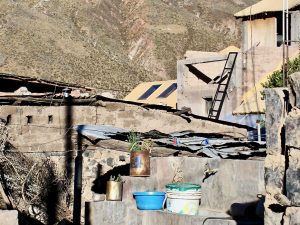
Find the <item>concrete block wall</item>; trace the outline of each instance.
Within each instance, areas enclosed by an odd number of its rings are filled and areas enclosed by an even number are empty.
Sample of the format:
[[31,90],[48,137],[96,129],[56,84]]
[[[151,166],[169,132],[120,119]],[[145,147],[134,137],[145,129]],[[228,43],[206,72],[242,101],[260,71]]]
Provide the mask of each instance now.
[[[185,107],[190,107],[193,113],[202,116],[207,117],[208,115],[207,103],[206,98],[214,98],[215,93],[218,85],[216,84],[209,84],[198,78],[197,76],[190,72],[186,64],[193,63],[193,65],[201,71],[205,73],[205,75],[213,79],[221,75],[226,61],[227,55],[217,54],[219,53],[212,54],[208,52],[206,53],[202,53],[202,55],[200,51],[198,58],[194,58],[183,60],[177,61],[177,82],[178,86],[177,93],[177,105],[178,109]],[[228,90],[228,94],[226,98],[221,112],[220,119],[224,119],[229,113],[231,115],[233,110],[237,107],[240,101],[238,91],[242,84],[241,68],[241,54],[239,54],[235,65],[229,85]],[[212,62],[201,64],[201,62],[206,60]],[[212,60],[218,60],[222,59],[225,61],[219,61],[215,62]]]
[[[267,109],[266,114],[267,144],[267,156],[265,160],[265,179],[266,191],[265,212],[265,225],[274,225],[289,224],[293,225],[300,224],[300,170],[300,144],[299,140],[300,134],[300,116],[299,109],[296,104],[300,96],[295,95],[300,89],[292,83],[292,87],[290,89],[284,88],[268,89],[265,91],[266,95],[266,105]],[[299,84],[300,78],[300,72],[291,76],[290,81],[292,79]]]
[[222,214],[218,214],[220,218],[213,218],[210,214],[193,216],[169,213],[161,211],[143,211],[137,210],[135,206],[132,207],[124,202],[93,202],[89,204],[90,213],[87,219],[89,221],[85,222],[90,225],[151,225],[155,224],[160,225],[196,225],[200,224],[211,225],[237,225],[241,223],[228,218],[226,220],[226,215]]
[[[151,177],[124,177],[125,182],[123,188],[123,198],[122,202],[111,202],[103,201],[97,202],[93,201],[89,204],[91,208],[90,215],[85,215],[89,218],[92,225],[100,224],[99,221],[112,225],[122,224],[127,225],[140,224],[201,224],[207,216],[207,212],[215,212],[209,215],[215,217],[217,212],[221,213],[222,217],[228,217],[225,212],[229,211],[232,204],[237,203],[249,203],[258,201],[257,195],[260,194],[264,195],[264,162],[255,160],[229,160],[189,157],[160,157],[151,159]],[[174,182],[183,182],[196,183],[202,185],[202,197],[200,207],[202,214],[194,217],[170,214],[165,214],[161,212],[143,212],[136,209],[136,204],[133,196],[133,192],[140,191],[165,191],[165,185]],[[218,171],[217,173],[204,180],[204,172],[207,166]],[[204,224],[237,224],[232,220],[223,220],[221,221],[211,221]]]
[[[99,124],[111,125],[117,127],[129,130],[135,130],[141,132],[146,132],[152,130],[157,130],[164,133],[176,132],[186,130],[194,130],[195,132],[208,133],[216,132],[222,134],[231,135],[237,138],[247,138],[247,133],[246,129],[226,125],[203,119],[196,119],[191,117],[189,121],[179,116],[167,111],[151,109],[147,109],[139,106],[129,104],[112,102],[99,102],[99,106],[71,106],[72,120],[70,125],[88,124],[92,125]],[[8,123],[9,133],[9,140],[12,145],[23,151],[33,151],[37,150],[50,151],[64,150],[66,145],[66,132],[70,131],[66,125],[66,119],[67,107],[63,106],[0,106],[0,118],[6,119],[10,118]],[[28,116],[32,118],[28,122]],[[76,134],[74,130],[72,133]]]
[[[151,177],[135,177],[123,176],[124,181],[123,190],[123,200],[134,205],[133,192],[140,191],[165,191],[165,185],[174,182],[183,182],[200,184],[202,187],[202,194],[201,207],[224,212],[228,211],[233,203],[246,203],[258,201],[257,194],[265,195],[264,184],[264,162],[256,160],[227,160],[192,157],[153,157],[151,160]],[[103,165],[107,163],[102,161],[107,159],[110,153],[105,151],[102,153],[96,153],[92,156],[84,157],[83,172],[83,201],[93,201],[97,196],[92,190],[93,185],[107,185],[104,182],[97,184],[97,177],[101,175],[96,173],[96,165],[99,164]],[[207,166],[212,169],[215,169],[219,172],[204,180],[204,172]],[[129,168],[124,167],[123,174],[129,174]],[[129,163],[129,156],[125,156],[126,158],[122,165]],[[119,158],[110,157],[117,161]],[[120,172],[118,170],[115,175]]]

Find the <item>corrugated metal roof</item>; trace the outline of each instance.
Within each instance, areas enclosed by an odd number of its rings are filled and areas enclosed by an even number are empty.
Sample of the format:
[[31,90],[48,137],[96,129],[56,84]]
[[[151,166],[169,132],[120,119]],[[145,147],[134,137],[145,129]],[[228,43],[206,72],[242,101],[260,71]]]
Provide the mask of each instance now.
[[[234,14],[235,17],[244,17],[252,15],[256,15],[261,13],[270,12],[275,12],[282,11],[283,7],[283,1],[281,0],[263,0],[259,2]],[[300,5],[300,0],[290,0],[288,1],[289,5],[289,9],[291,9],[299,5]]]
[[87,90],[89,91],[94,90],[94,88],[82,86],[81,85],[68,83],[57,81],[48,80],[37,78],[24,76],[14,75],[15,74],[0,73],[0,79],[3,79],[20,81],[37,84],[43,84],[60,87],[67,87],[81,89]]
[[79,125],[74,127],[74,129],[80,134],[84,136],[89,137],[93,140],[99,139],[104,140],[109,139],[116,135],[120,133],[127,133],[130,131],[123,129],[114,127],[110,125]]
[[[216,138],[216,134],[207,135],[198,134],[193,131],[185,131],[167,134],[159,133],[155,131],[151,131],[146,133],[140,133],[141,138],[150,138],[157,146],[175,150],[192,152],[195,156],[199,155],[214,158],[235,158],[252,156],[258,153],[264,153],[266,149],[265,142],[249,141],[237,141],[229,137],[224,138],[220,137]],[[107,125],[80,125],[75,128],[79,134],[83,135],[93,142],[101,140],[113,139],[121,141],[125,140],[130,131]],[[129,143],[124,142],[125,145]]]

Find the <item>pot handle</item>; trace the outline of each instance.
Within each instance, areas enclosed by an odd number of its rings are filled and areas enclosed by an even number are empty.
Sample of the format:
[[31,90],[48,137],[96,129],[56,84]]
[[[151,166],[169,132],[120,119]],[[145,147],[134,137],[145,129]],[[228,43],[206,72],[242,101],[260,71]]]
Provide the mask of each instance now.
[[162,209],[164,209],[164,206],[166,202],[167,198],[167,194],[165,194],[165,197],[162,205]]

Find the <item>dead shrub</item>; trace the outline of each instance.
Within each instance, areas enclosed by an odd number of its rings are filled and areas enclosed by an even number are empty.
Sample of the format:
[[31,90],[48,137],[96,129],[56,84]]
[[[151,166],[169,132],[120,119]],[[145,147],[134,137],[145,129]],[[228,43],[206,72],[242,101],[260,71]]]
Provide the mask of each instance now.
[[0,123],[0,181],[5,190],[6,194],[11,198],[14,207],[18,210],[26,213],[44,223],[47,223],[51,213],[51,220],[53,220],[53,216],[55,215],[57,221],[58,221],[64,218],[69,218],[71,214],[67,206],[69,181],[63,175],[59,174],[54,163],[48,157],[35,154],[26,155],[15,149],[11,149],[7,143],[8,134],[7,129],[3,123]]

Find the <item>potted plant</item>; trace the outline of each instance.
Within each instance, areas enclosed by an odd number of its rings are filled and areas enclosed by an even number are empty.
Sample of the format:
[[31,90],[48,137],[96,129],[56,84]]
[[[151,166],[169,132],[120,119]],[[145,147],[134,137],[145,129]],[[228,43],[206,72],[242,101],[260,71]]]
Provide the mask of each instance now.
[[135,132],[131,131],[128,136],[130,156],[130,176],[150,176],[150,154],[152,146],[152,141],[148,139],[146,140],[141,140],[140,136]]
[[106,190],[106,200],[113,201],[121,201],[122,199],[123,184],[123,180],[120,174],[117,176],[112,176],[111,174],[109,181],[107,181]]

